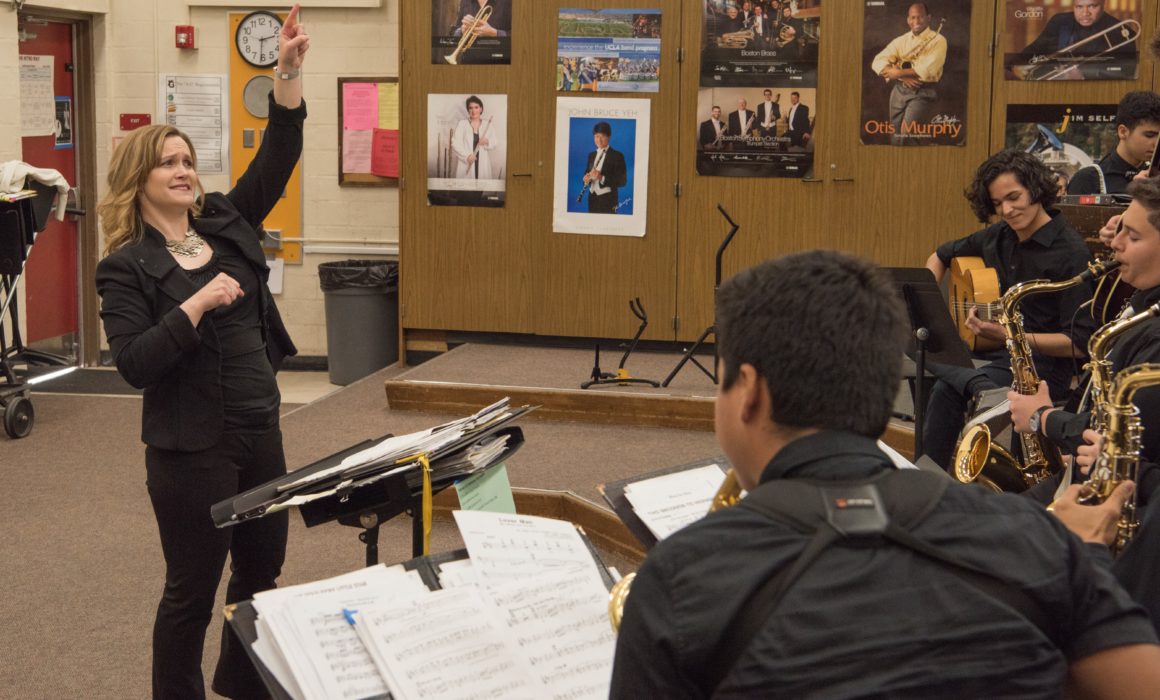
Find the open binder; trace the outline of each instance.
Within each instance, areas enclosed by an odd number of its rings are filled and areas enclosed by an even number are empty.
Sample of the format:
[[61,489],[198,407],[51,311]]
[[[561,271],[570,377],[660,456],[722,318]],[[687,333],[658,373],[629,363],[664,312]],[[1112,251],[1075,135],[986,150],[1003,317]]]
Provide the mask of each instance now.
[[[659,478],[716,465],[724,473],[729,467],[729,461],[723,456],[666,468],[622,480],[602,484],[598,488],[607,503],[630,531],[646,549],[650,549],[658,542],[658,538],[637,512],[625,492],[630,485],[646,482]],[[710,500],[716,491],[709,491],[701,495]],[[699,516],[704,516],[708,508],[707,503]]]
[[512,423],[535,407],[509,408],[506,397],[473,415],[412,434],[368,440],[223,501],[211,507],[211,517],[217,527],[226,527],[296,506],[308,528],[333,520],[367,530],[360,537],[367,545],[367,565],[376,563],[378,524],[408,510],[414,518],[414,554],[425,554],[431,514],[431,496],[465,476],[490,468],[511,456],[524,442],[523,431]]

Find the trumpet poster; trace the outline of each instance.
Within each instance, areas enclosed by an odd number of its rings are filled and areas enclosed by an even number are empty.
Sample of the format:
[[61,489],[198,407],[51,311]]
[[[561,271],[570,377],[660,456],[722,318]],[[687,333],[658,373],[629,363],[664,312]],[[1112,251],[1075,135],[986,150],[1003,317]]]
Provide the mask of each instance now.
[[563,92],[659,92],[661,11],[657,9],[560,9],[558,17],[558,44],[556,90]]
[[562,96],[557,98],[556,123],[556,143],[553,206],[553,229],[557,232],[641,237],[645,235],[648,185],[648,161],[651,101],[643,99],[609,98],[595,99]]
[[428,203],[433,206],[463,206],[502,207],[505,201],[506,179],[506,144],[507,96],[498,94],[428,94],[428,141],[427,166]]
[[1138,71],[1138,39],[1141,32],[1141,3],[1110,0],[1007,0],[1004,45],[1005,77],[1009,80],[1136,80]]
[[1088,177],[1099,178],[1093,168],[1105,155],[1114,151],[1119,141],[1115,124],[1117,104],[1012,104],[1007,106],[1007,120],[1005,132],[1005,147],[1019,149],[1036,155],[1055,173],[1063,195],[1078,171],[1084,170]]
[[432,0],[432,63],[438,65],[483,64],[511,64],[511,52],[512,0]]
[[966,111],[969,74],[969,34],[972,3],[958,0],[925,3],[908,0],[864,0],[864,6],[860,140],[867,145],[920,146],[964,145],[967,135]]
[[702,88],[698,93],[697,122],[697,171],[699,175],[742,177],[807,177],[813,169],[814,148],[813,131],[817,90],[812,88],[790,89],[765,87],[761,88]]
[[703,20],[700,86],[705,87],[757,87],[768,85],[790,88],[816,88],[821,12],[821,0],[702,0]]

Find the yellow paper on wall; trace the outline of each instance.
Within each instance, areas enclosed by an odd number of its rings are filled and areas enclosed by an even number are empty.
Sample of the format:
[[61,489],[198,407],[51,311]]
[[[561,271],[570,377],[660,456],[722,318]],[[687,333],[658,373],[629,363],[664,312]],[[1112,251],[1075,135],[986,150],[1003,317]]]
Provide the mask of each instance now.
[[399,130],[399,91],[397,82],[378,83],[379,113],[379,128]]

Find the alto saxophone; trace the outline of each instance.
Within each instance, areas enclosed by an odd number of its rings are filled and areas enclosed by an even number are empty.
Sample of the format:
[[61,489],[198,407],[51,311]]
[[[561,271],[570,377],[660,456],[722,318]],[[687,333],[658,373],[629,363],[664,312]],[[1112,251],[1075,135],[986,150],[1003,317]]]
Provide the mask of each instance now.
[[[1118,485],[1126,480],[1136,481],[1138,476],[1142,434],[1144,427],[1141,422],[1138,409],[1132,402],[1133,395],[1140,389],[1160,383],[1160,364],[1146,363],[1126,368],[1117,374],[1111,384],[1104,409],[1105,428],[1102,446],[1089,478],[1079,496],[1080,503],[1097,504],[1106,500]],[[1114,554],[1122,553],[1140,526],[1136,514],[1136,491],[1132,495],[1124,505],[1117,523],[1117,533],[1111,548]]]
[[[1012,467],[1019,472],[1022,489],[1036,484],[1060,470],[1062,466],[1061,453],[1040,434],[1018,433],[1023,454],[1021,463],[992,443],[989,429],[984,422],[966,427],[960,437],[953,454],[952,465],[955,478],[964,483],[982,481],[999,491],[993,480],[979,477],[989,462]],[[1011,358],[1013,389],[1024,395],[1035,395],[1038,390],[1039,380],[1023,326],[1023,317],[1018,307],[1025,298],[1034,294],[1061,291],[1103,276],[1118,265],[1110,260],[1098,260],[1090,263],[1084,272],[1069,279],[1057,282],[1034,280],[1014,285],[1005,292],[1000,301],[999,324],[1003,326],[1007,336],[1006,345]],[[1001,457],[997,459],[993,451]]]
[[1114,341],[1126,332],[1160,314],[1160,302],[1140,312],[1129,317],[1116,320],[1101,327],[1090,338],[1088,346],[1089,361],[1086,367],[1090,372],[1089,401],[1091,408],[1090,428],[1102,433],[1108,425],[1105,410],[1112,381],[1112,364],[1108,356]]
[[[610,592],[608,607],[610,622],[614,632],[618,631],[623,615],[624,608],[636,573],[629,573],[614,584]],[[707,513],[712,513],[722,509],[734,506],[739,501],[743,490],[740,485],[734,468],[729,468],[726,473],[724,480],[713,498]]]

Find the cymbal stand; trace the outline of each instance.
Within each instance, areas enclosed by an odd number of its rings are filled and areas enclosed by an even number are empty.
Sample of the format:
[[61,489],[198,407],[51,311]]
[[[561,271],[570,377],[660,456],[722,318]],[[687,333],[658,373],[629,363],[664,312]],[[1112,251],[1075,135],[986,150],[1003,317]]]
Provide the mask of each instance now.
[[621,359],[616,373],[608,373],[600,371],[599,362],[599,343],[595,347],[596,357],[590,380],[584,382],[580,385],[580,389],[587,389],[596,385],[609,385],[613,384],[625,386],[633,383],[650,385],[656,389],[660,386],[655,380],[636,378],[631,376],[625,366],[628,357],[636,347],[640,338],[648,325],[648,317],[638,296],[629,302],[629,307],[632,312],[641,322],[636,333]]
[[[691,362],[711,379],[714,384],[718,384],[717,369],[718,356],[716,342],[713,345],[714,354],[712,370],[708,369],[694,356],[709,335],[716,335],[716,326],[715,322],[708,326],[687,350],[674,368],[661,384],[661,387],[667,387],[687,362]],[[730,224],[731,228],[716,251],[715,266],[714,301],[722,280],[722,263],[723,253],[730,244],[739,229],[739,225],[735,223],[719,203],[717,208],[726,221]]]

